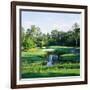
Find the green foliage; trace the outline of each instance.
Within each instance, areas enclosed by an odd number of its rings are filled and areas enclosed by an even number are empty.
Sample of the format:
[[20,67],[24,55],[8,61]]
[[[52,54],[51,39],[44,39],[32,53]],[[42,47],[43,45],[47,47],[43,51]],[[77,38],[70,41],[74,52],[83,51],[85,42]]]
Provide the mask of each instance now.
[[78,54],[64,54],[60,56],[60,61],[63,62],[80,62],[80,55]]
[[36,46],[32,38],[26,37],[25,38],[23,42],[23,45],[24,49],[34,48]]
[[[45,34],[41,32],[40,28],[33,25],[25,31],[23,27],[21,33],[21,48],[23,47],[24,50],[22,50],[21,55],[21,62],[20,66],[21,78],[33,78],[50,77],[54,77],[71,76],[80,76],[80,47],[79,49],[80,43],[80,29],[77,23],[75,23],[72,28],[72,30],[70,30],[67,32],[60,31],[57,29],[52,30],[52,32],[50,33]],[[58,63],[55,63],[53,66],[49,67],[47,65],[48,52],[45,51],[44,52],[42,47],[46,47],[46,49],[54,49],[54,53],[58,55],[59,57]]]
[[42,65],[39,61],[39,63],[25,64],[24,63],[22,69],[21,67],[22,74],[21,72],[22,78],[34,78],[49,77],[55,77],[70,76],[79,76],[80,74],[80,64],[78,63],[72,64],[72,63],[58,64],[55,65],[51,67],[49,67]]
[[27,49],[35,47],[41,47],[41,48],[45,46],[45,47],[54,45],[54,46],[58,45],[59,46],[77,46],[75,47],[80,46],[80,28],[78,24],[76,23],[72,26],[72,30],[67,31],[69,32],[60,31],[57,29],[52,30],[50,33],[46,33],[46,34],[41,32],[40,28],[35,26],[36,25],[31,25],[31,27],[26,30],[26,33],[23,27],[21,30],[21,47],[24,47],[22,48]]
[[62,49],[62,48],[58,49],[55,49],[55,53],[59,54],[60,55],[70,53],[70,49],[66,48]]
[[80,48],[79,47],[77,48],[73,47],[61,46],[48,46],[48,48],[53,49],[54,49],[54,52],[59,55],[68,54],[73,54],[80,53]]
[[75,43],[76,47],[79,43],[80,46],[80,42],[77,41],[80,41],[80,28],[78,24],[76,23],[72,26],[73,30],[73,36],[75,40]]
[[[47,48],[51,48],[52,50],[52,48],[56,50],[60,53],[62,53],[62,52],[65,54],[60,54],[60,62],[57,63],[50,67],[47,66],[47,54],[44,50],[43,52],[43,49],[37,48],[32,48],[25,52],[23,50],[21,53],[21,68],[20,66],[21,70],[20,68],[21,72],[21,78],[35,78],[50,77],[60,77],[64,76],[62,77],[67,76],[80,76],[80,61],[79,63],[80,58],[79,54],[73,54],[69,53],[70,51],[70,50],[74,49],[73,47],[59,46],[50,46]],[[79,47],[75,49],[79,51],[80,49]],[[67,54],[64,53],[65,51]]]
[[36,63],[40,61],[44,61],[43,60],[45,61],[46,59],[46,52],[44,52],[40,49],[35,48],[31,49],[30,49],[26,52],[22,52],[21,54],[21,58],[23,63],[31,63],[36,62]]

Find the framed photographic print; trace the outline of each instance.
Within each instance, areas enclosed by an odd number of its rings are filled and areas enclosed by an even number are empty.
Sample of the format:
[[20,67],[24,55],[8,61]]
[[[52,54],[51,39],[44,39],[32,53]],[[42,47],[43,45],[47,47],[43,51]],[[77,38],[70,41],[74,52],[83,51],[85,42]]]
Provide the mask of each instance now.
[[87,6],[79,5],[56,4],[48,3],[44,3],[24,2],[14,1],[12,2],[11,3],[11,88],[28,88],[35,87],[56,86],[73,85],[82,84],[87,84]]

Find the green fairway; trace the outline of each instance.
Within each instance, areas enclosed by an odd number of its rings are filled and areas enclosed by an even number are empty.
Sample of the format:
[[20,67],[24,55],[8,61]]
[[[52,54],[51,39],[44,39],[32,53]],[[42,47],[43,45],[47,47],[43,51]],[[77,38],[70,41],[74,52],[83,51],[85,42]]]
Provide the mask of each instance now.
[[[70,76],[79,76],[80,74],[80,54],[79,56],[80,51],[79,47],[77,48],[72,47],[60,46],[49,46],[45,48],[48,49],[54,49],[57,54],[58,52],[58,54],[60,58],[59,57],[59,62],[50,67],[47,66],[47,52],[43,51],[43,48],[33,48],[26,51],[22,51],[21,54],[21,65],[20,70],[21,74],[21,78],[35,78],[50,77],[55,77]],[[74,51],[75,49],[75,53],[72,53],[72,51]]]

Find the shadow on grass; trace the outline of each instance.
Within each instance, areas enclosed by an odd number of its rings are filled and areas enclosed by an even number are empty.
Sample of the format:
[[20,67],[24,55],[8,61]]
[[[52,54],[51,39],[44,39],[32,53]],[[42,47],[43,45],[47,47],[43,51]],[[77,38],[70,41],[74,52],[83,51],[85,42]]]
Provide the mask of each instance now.
[[52,77],[61,77],[64,76],[62,77],[69,76],[80,76],[80,74],[76,73],[54,73],[50,72],[52,73],[25,73],[21,75],[21,78],[39,78]]
[[28,56],[25,56],[21,57],[22,62],[32,63],[37,61],[41,61],[45,59],[45,57],[38,55],[32,55]]

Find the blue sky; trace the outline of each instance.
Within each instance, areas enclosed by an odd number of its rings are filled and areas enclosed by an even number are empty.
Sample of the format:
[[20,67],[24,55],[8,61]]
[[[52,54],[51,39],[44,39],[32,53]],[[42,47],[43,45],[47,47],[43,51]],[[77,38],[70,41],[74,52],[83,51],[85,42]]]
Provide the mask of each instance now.
[[72,25],[76,22],[80,25],[81,25],[81,14],[77,14],[65,13],[59,13],[47,12],[43,12],[29,11],[22,11],[21,16],[22,14],[22,28],[23,26],[26,31],[26,29],[31,27],[31,25],[35,25],[39,27],[40,27],[40,28],[43,33],[48,33],[46,32],[50,33],[52,30],[57,29],[60,31],[65,31],[65,32],[71,29]]

